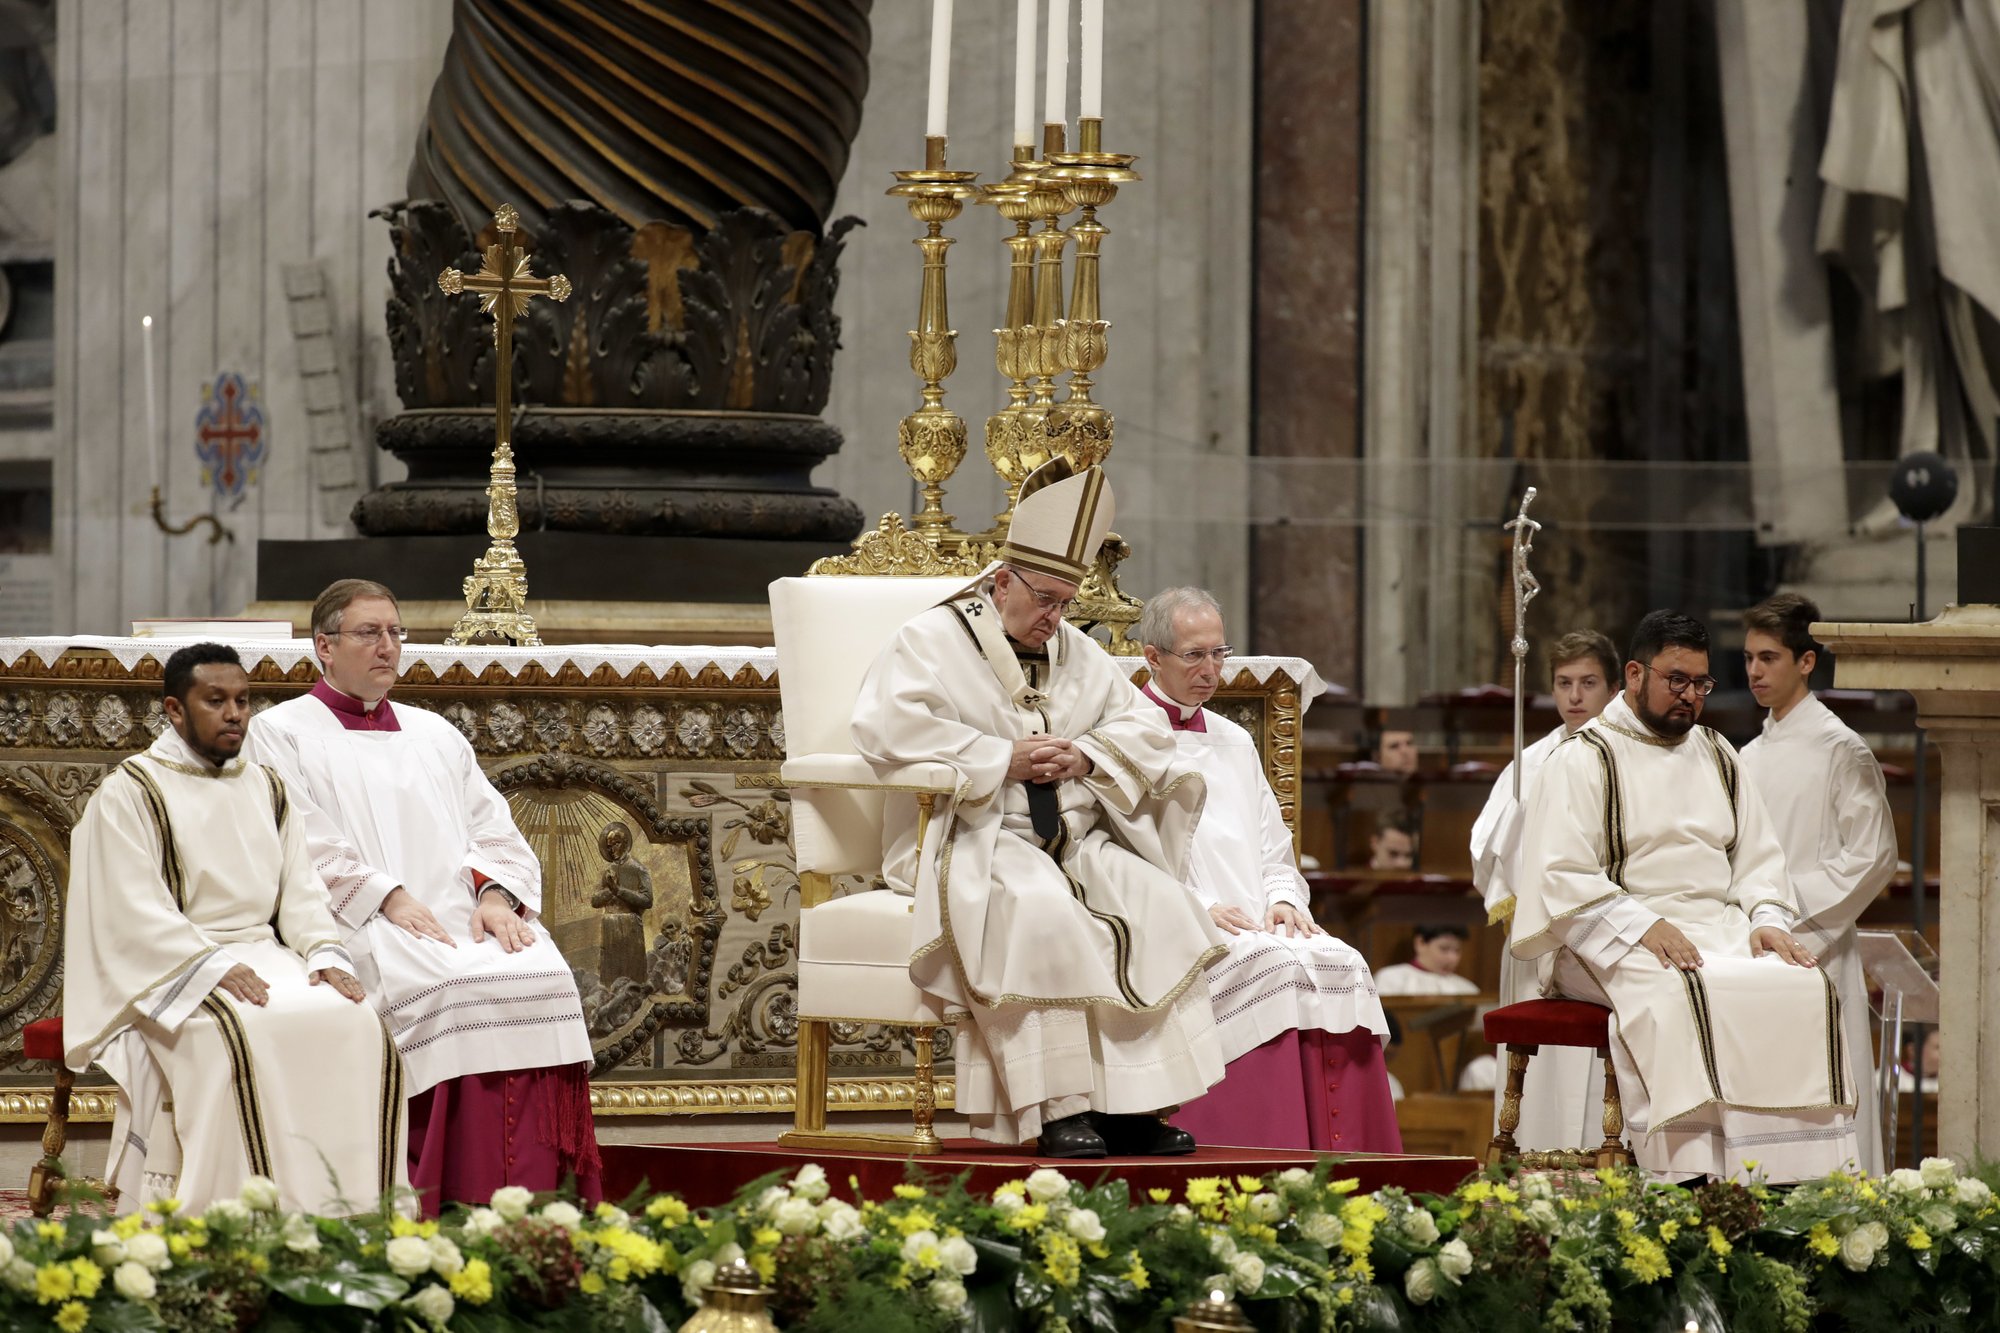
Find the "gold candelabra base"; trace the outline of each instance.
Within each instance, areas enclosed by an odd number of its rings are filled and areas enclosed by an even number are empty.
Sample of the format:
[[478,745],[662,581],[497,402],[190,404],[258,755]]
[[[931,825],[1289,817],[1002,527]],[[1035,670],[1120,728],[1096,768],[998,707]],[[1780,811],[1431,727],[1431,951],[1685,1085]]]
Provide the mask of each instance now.
[[500,642],[529,647],[541,646],[538,629],[526,609],[527,588],[524,562],[510,540],[495,539],[464,581],[461,589],[469,607],[445,641],[451,644]]

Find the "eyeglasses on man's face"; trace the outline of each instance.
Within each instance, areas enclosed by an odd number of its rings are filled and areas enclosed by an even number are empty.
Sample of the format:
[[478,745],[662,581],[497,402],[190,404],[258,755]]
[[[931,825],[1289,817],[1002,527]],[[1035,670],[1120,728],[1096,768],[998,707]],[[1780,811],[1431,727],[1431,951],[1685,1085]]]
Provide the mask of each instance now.
[[1706,698],[1717,688],[1718,682],[1714,677],[1706,675],[1696,677],[1677,671],[1666,673],[1657,672],[1651,665],[1644,665],[1643,669],[1648,673],[1659,677],[1673,696],[1684,697],[1692,690],[1696,697]]
[[1075,603],[1077,597],[1058,598],[1038,588],[1022,574],[1017,571],[1011,571],[1014,578],[1031,593],[1034,599],[1038,616],[1047,614],[1052,611],[1059,616],[1066,615]]
[[1234,653],[1231,645],[1224,644],[1208,649],[1197,648],[1167,654],[1184,662],[1190,667],[1198,667],[1206,660],[1220,667]]
[[374,645],[381,643],[385,635],[399,643],[406,641],[408,636],[406,628],[400,625],[389,626],[366,626],[352,630],[339,630],[326,632],[328,637],[352,637],[363,644]]

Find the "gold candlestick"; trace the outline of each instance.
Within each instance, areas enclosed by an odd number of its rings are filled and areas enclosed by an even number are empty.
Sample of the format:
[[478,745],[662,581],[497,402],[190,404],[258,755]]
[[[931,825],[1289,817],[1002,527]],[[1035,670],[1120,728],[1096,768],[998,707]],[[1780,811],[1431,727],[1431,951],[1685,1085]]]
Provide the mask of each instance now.
[[1015,224],[1015,233],[1003,240],[1010,253],[1008,300],[1004,326],[995,330],[997,369],[1010,380],[1008,405],[986,420],[985,453],[1006,487],[1006,504],[988,531],[979,535],[979,540],[1003,540],[1008,530],[1021,481],[1048,458],[1042,424],[1053,398],[1051,392],[1040,405],[1031,404],[1031,385],[1040,365],[1041,332],[1035,323],[1036,239],[1032,233],[1033,222],[1042,215],[1042,198],[1057,192],[1037,179],[1044,166],[1027,146],[1016,147],[1010,177],[981,187],[981,202],[992,204],[1003,217]]
[[527,593],[525,564],[512,543],[519,530],[515,465],[511,449],[511,369],[513,324],[536,295],[564,302],[572,290],[568,279],[560,273],[541,280],[532,276],[525,251],[513,242],[519,218],[511,204],[502,204],[494,218],[498,239],[484,250],[482,266],[475,275],[448,268],[439,275],[439,288],[449,295],[469,291],[480,296],[482,310],[494,316],[495,366],[495,447],[488,488],[490,545],[462,586],[468,609],[444,642],[461,645],[489,636],[523,646],[540,646],[537,628],[525,609]]
[[894,172],[897,182],[887,193],[904,198],[912,217],[926,225],[926,234],[915,241],[923,256],[918,328],[911,331],[910,368],[922,382],[921,407],[901,420],[898,449],[910,472],[922,487],[923,504],[911,522],[916,533],[941,552],[957,549],[965,539],[942,508],[943,485],[963,459],[966,449],[966,424],[960,416],[943,405],[943,382],[956,369],[955,331],[949,327],[945,259],[952,240],[942,234],[943,224],[959,216],[977,173],[946,170],[945,139],[941,136],[926,137],[926,164],[923,170]]
[[1070,372],[1068,398],[1050,414],[1045,428],[1053,450],[1066,454],[1077,468],[1101,464],[1112,449],[1115,422],[1111,414],[1092,399],[1093,376],[1107,358],[1109,322],[1101,318],[1100,255],[1109,229],[1097,219],[1097,209],[1114,200],[1121,184],[1141,179],[1131,168],[1135,155],[1107,153],[1101,150],[1101,119],[1087,118],[1079,121],[1079,152],[1051,152],[1046,176],[1061,189],[1068,203],[1082,209],[1082,217],[1068,229],[1077,246],[1068,318],[1059,320],[1061,366]]

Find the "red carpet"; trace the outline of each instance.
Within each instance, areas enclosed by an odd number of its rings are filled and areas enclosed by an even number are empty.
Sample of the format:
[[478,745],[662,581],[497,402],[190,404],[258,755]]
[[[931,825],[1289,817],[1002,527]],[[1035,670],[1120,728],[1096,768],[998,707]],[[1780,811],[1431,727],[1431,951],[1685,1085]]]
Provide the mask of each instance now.
[[[620,1200],[644,1184],[654,1191],[671,1191],[696,1208],[724,1204],[746,1183],[774,1171],[794,1172],[808,1160],[820,1163],[843,1196],[848,1176],[857,1178],[863,1197],[882,1198],[906,1178],[906,1164],[913,1162],[927,1173],[950,1177],[970,1170],[969,1188],[983,1193],[1042,1166],[1053,1166],[1076,1179],[1093,1184],[1107,1175],[1124,1178],[1136,1194],[1151,1188],[1169,1188],[1178,1196],[1189,1177],[1257,1175],[1294,1166],[1313,1168],[1318,1158],[1310,1152],[1204,1146],[1188,1158],[1120,1157],[1078,1160],[1039,1159],[1026,1149],[1002,1147],[969,1139],[948,1139],[939,1155],[917,1158],[874,1152],[834,1153],[788,1149],[771,1142],[642,1145],[602,1145],[605,1197]],[[1353,1155],[1340,1159],[1337,1176],[1358,1179],[1364,1192],[1392,1185],[1412,1191],[1447,1193],[1479,1166],[1472,1157]]]

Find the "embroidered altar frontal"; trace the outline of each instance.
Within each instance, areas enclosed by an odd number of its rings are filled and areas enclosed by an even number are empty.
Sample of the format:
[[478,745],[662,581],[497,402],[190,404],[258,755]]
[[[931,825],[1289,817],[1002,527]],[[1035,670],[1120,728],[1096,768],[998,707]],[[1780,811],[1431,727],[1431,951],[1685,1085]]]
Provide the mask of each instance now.
[[[768,648],[603,646],[453,647],[408,644],[395,699],[440,712],[467,736],[545,866],[545,917],[579,982],[596,1060],[592,1099],[599,1116],[791,1111],[796,1029],[797,878],[793,862],[789,797],[777,781],[785,746],[774,651]],[[160,702],[161,665],[177,640],[77,637],[0,640],[0,1121],[37,1123],[48,1113],[50,1070],[22,1056],[22,1027],[61,1011],[63,917],[70,831],[101,778],[167,726]],[[1232,658],[1212,706],[1255,736],[1287,822],[1296,828],[1300,714],[1322,686],[1308,663],[1292,658]],[[908,1032],[861,1024],[834,1026],[834,1109],[906,1110],[914,1093]],[[250,673],[256,711],[308,690],[317,677],[308,640],[237,642]],[[110,1119],[110,1085],[95,1075],[79,1080],[73,1119]],[[951,1056],[950,1032],[938,1031],[934,1050],[941,1065]],[[1135,680],[1144,680],[1143,661],[1124,659]],[[939,1084],[940,1103],[951,1104],[949,1073]]]

